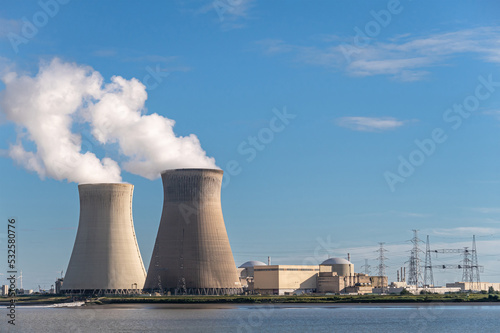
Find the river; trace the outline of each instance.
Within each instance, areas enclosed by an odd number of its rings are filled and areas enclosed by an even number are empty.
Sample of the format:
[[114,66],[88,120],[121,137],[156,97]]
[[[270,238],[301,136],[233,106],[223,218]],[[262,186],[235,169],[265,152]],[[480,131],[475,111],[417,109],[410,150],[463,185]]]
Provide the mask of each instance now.
[[216,332],[398,332],[494,332],[500,329],[500,306],[493,304],[450,304],[436,303],[423,305],[405,304],[390,305],[382,304],[349,304],[233,305],[196,304],[190,305],[168,304],[162,305],[140,304],[118,305],[107,305],[84,307],[28,306],[17,306],[16,311],[16,326],[9,325],[5,314],[0,325],[0,332],[35,332],[40,333],[73,332]]

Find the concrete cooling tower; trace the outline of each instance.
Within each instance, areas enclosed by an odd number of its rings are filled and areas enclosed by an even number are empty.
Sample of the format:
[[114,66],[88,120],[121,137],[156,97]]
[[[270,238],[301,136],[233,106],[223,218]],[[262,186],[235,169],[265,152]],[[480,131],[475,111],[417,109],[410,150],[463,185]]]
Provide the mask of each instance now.
[[63,293],[86,294],[101,294],[105,293],[120,294],[127,294],[142,289],[145,280],[146,274],[134,231],[132,215],[132,206],[133,184],[84,184],[78,186],[80,198],[80,219],[74,247],[61,290]]
[[224,222],[221,207],[221,187],[223,171],[214,169],[179,169],[165,171],[162,175],[164,191],[164,202],[162,215],[144,289],[151,291],[170,292],[174,294],[216,295],[229,294],[237,294],[242,292],[241,285],[230,246]]

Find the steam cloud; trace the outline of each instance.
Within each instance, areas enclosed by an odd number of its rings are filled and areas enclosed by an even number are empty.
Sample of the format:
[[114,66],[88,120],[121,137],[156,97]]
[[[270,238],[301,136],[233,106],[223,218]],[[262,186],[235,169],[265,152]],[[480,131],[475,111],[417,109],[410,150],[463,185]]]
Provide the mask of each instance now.
[[[186,137],[176,136],[173,129],[176,122],[155,113],[148,115],[142,115],[147,95],[144,85],[136,79],[127,80],[118,76],[112,77],[110,83],[104,84],[100,73],[87,66],[83,66],[72,63],[65,63],[56,58],[49,64],[41,65],[37,76],[21,76],[12,72],[3,76],[2,80],[6,87],[0,94],[0,108],[7,118],[19,125],[16,143],[10,145],[8,153],[10,157],[26,169],[37,172],[41,179],[46,177],[80,183],[121,182],[121,170],[119,164],[108,156],[100,159],[91,151],[82,152],[82,139],[80,134],[71,132],[73,127],[77,122],[88,123],[93,135],[97,141],[108,148],[119,147],[119,153],[122,158],[121,165],[127,171],[151,179],[157,178],[163,170],[173,168],[217,168],[214,159],[206,156],[197,137],[192,134]],[[26,149],[34,145],[37,149]]]

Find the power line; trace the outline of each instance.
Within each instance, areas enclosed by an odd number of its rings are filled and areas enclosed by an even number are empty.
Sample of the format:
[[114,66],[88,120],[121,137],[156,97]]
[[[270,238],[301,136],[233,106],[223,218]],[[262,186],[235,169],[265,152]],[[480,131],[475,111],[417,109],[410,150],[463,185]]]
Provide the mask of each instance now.
[[387,266],[385,264],[385,260],[388,260],[383,253],[388,251],[384,248],[384,242],[380,242],[379,245],[380,245],[379,250],[375,251],[379,253],[378,259],[379,263],[378,268],[378,273],[379,281],[381,288],[382,295],[385,291],[384,277],[386,276],[385,270]]
[[370,271],[371,265],[368,264],[368,259],[365,259],[365,264],[360,267],[363,268],[364,268],[364,273],[368,276],[370,275]]
[[462,281],[465,282],[472,282],[471,263],[470,252],[468,247],[464,247],[462,264],[463,268]]
[[422,242],[418,237],[418,230],[413,229],[414,236],[411,241],[413,245],[409,261],[409,284],[414,285],[418,288],[422,284],[421,261],[419,254],[421,251],[418,244]]
[[480,289],[480,280],[479,269],[476,246],[475,235],[473,235],[472,251],[471,266],[471,281],[473,285],[472,288],[478,290]]
[[424,287],[434,287],[433,270],[432,271],[431,253],[430,246],[429,235],[427,235],[426,247],[425,260],[424,281]]
[[[477,252],[476,246],[475,235],[473,235],[472,250],[469,250],[469,247],[465,247],[462,249],[442,249],[432,250],[428,247],[426,252],[426,273],[429,265],[429,269],[435,268],[446,269],[462,269],[462,282],[469,283],[471,290],[480,290],[480,277],[479,273],[483,266],[478,265]],[[440,253],[444,254],[457,253],[461,254],[462,257],[461,264],[450,264],[432,265],[429,260],[427,263],[427,255],[431,256],[430,255],[431,252],[436,254]]]

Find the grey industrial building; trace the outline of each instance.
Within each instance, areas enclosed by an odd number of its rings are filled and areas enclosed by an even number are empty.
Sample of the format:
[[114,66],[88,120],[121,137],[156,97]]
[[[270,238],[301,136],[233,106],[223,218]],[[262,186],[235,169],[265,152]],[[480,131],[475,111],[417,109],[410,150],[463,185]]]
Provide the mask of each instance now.
[[80,199],[80,216],[77,234],[72,253],[61,289],[62,293],[81,294],[124,294],[137,292],[144,284],[146,273],[138,246],[134,229],[132,214],[132,208],[133,184],[84,184],[78,186]]
[[221,188],[223,171],[216,169],[176,169],[163,172],[162,177],[164,192],[164,201],[161,219],[144,287],[146,291],[175,294],[200,294],[205,295],[238,294],[242,291],[224,222],[221,205]]
[[387,277],[371,276],[354,272],[354,265],[348,260],[341,258],[330,258],[317,265],[267,265],[259,261],[249,261],[243,264],[239,267],[240,279],[247,292],[255,294],[270,294],[279,295],[313,293],[325,294],[330,293],[345,294],[343,293],[362,294],[372,293],[374,288],[387,287]]

